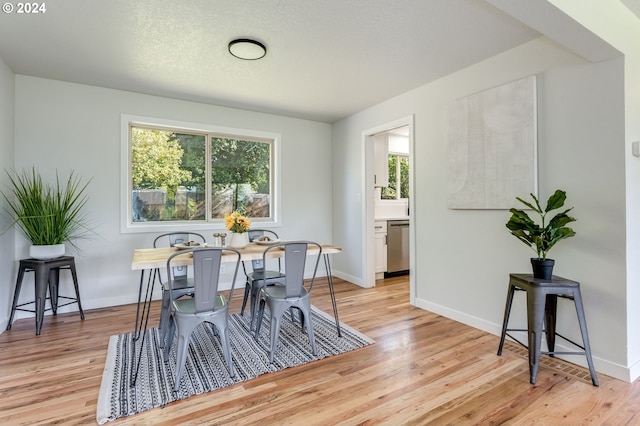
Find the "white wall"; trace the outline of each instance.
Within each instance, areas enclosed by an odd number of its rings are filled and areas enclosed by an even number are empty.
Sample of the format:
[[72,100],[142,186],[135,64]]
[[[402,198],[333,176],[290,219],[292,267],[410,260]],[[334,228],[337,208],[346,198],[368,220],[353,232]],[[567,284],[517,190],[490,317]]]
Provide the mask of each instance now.
[[626,217],[627,241],[626,254],[627,284],[624,308],[627,314],[627,365],[631,366],[630,381],[640,376],[640,313],[637,304],[640,299],[640,264],[637,260],[640,255],[640,221],[637,220],[640,209],[640,160],[631,154],[631,144],[635,141],[640,141],[640,77],[640,17],[632,13],[623,3],[606,0],[594,0],[589,2],[589,6],[569,0],[549,0],[558,8],[575,19],[583,26],[620,51],[624,53],[624,70],[625,106],[624,119],[626,171]]
[[[0,57],[0,171],[0,187],[4,190],[8,180],[4,170],[13,168],[14,148],[14,74]],[[6,329],[13,295],[13,287],[15,269],[14,254],[15,234],[13,230],[6,230],[10,224],[5,215],[0,215],[0,332]],[[6,207],[5,199],[0,196],[0,211],[4,211]]]
[[[129,269],[134,248],[151,246],[156,233],[140,234],[121,234],[119,221],[121,204],[120,193],[120,179],[124,172],[120,170],[120,120],[123,113],[181,121],[280,133],[282,137],[282,227],[275,230],[285,239],[309,239],[331,244],[331,128],[328,124],[133,93],[18,75],[16,79],[15,136],[15,163],[18,170],[34,165],[48,178],[54,176],[56,168],[64,177],[73,169],[86,179],[90,178],[88,211],[96,224],[99,237],[80,242],[81,252],[76,259],[83,305],[86,309],[136,302],[140,274]],[[16,243],[16,259],[27,256],[28,244],[21,236]],[[23,300],[32,299],[33,286],[24,286]],[[70,289],[68,278],[63,285]],[[212,232],[203,232],[210,239]]]
[[[507,210],[450,210],[446,209],[447,183],[447,108],[456,99],[530,75],[538,75],[539,135],[539,193],[545,200],[558,187],[568,192],[568,206],[575,206],[577,237],[560,243],[551,253],[556,260],[555,274],[581,282],[594,361],[600,371],[624,378],[626,364],[625,257],[624,94],[622,79],[623,60],[618,59],[592,65],[545,39],[541,38],[356,114],[334,125],[334,172],[336,182],[345,182],[342,187],[334,183],[334,242],[344,247],[347,255],[336,259],[336,269],[362,280],[362,228],[346,225],[358,221],[362,213],[360,198],[348,196],[358,193],[362,186],[361,131],[414,113],[415,121],[415,203],[414,220],[416,300],[417,305],[498,335],[502,319],[509,272],[530,272],[529,259],[533,253],[508,233],[505,227],[509,215]],[[573,306],[560,304],[559,325],[580,341]],[[515,304],[512,319],[524,321],[525,307],[521,298]],[[583,357],[573,357],[576,362],[584,362]]]

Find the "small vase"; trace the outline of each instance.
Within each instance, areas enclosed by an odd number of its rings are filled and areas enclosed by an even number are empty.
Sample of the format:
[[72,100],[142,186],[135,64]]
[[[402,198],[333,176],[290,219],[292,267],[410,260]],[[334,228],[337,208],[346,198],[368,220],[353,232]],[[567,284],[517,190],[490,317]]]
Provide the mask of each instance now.
[[232,248],[241,249],[247,246],[249,243],[248,233],[244,232],[245,233],[240,233],[232,232],[227,246]]
[[43,260],[48,260],[57,258],[65,255],[65,244],[57,244],[55,245],[34,245],[30,246],[29,251],[29,256],[34,259]]

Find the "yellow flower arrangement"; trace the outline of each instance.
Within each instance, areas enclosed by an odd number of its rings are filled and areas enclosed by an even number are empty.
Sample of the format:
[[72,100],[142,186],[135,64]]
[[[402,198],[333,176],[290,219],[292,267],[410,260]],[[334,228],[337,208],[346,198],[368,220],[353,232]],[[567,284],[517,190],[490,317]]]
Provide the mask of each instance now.
[[226,229],[232,232],[239,233],[243,233],[249,230],[251,225],[251,221],[246,217],[242,215],[239,212],[235,211],[229,215],[225,216]]

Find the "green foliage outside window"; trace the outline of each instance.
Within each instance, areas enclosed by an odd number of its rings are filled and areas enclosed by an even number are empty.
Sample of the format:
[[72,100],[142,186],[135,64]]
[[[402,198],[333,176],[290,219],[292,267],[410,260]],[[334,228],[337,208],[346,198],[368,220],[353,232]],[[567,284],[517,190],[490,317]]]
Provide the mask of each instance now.
[[231,194],[230,201],[223,209],[216,208],[216,202],[212,209],[212,217],[217,218],[222,218],[233,211],[237,211],[244,215],[255,218],[268,216],[269,210],[261,212],[248,206],[247,200],[250,193],[263,194],[270,194],[270,145],[267,143],[226,138],[214,137],[212,141],[211,155],[212,173],[212,196],[214,200],[225,194]]
[[[238,211],[250,217],[269,217],[271,213],[270,203],[271,143],[260,142],[190,133],[183,133],[165,130],[131,127],[132,214],[134,222],[152,221],[207,220],[206,201],[207,185],[210,189],[210,209],[209,218],[218,219],[233,211]],[[210,177],[206,172],[206,142],[209,137],[211,142],[210,153]]]
[[165,188],[168,192],[175,188],[184,180],[191,178],[191,173],[181,168],[182,164],[183,150],[178,139],[174,133],[165,131],[132,127],[131,131],[132,145],[132,167],[133,189],[150,189]]
[[388,157],[389,187],[382,188],[381,199],[392,200],[404,198],[409,198],[409,160],[407,156],[391,154]]

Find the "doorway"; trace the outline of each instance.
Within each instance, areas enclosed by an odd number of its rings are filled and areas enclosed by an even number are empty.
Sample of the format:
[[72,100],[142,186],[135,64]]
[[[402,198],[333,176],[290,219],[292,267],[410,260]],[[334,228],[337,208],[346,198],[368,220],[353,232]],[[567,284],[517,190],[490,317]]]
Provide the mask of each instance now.
[[[386,256],[387,245],[387,223],[396,220],[404,220],[409,222],[408,243],[404,253],[408,260],[410,295],[410,302],[414,304],[415,286],[415,278],[413,272],[415,245],[414,231],[413,162],[414,152],[413,123],[413,115],[381,125],[363,132],[363,153],[365,165],[363,184],[364,201],[363,206],[365,244],[364,247],[365,287],[374,287],[377,279],[382,279],[385,275],[380,267],[381,257]],[[383,167],[389,172],[389,176],[383,176]],[[398,141],[405,142],[398,145]],[[384,265],[386,270],[386,257]]]

